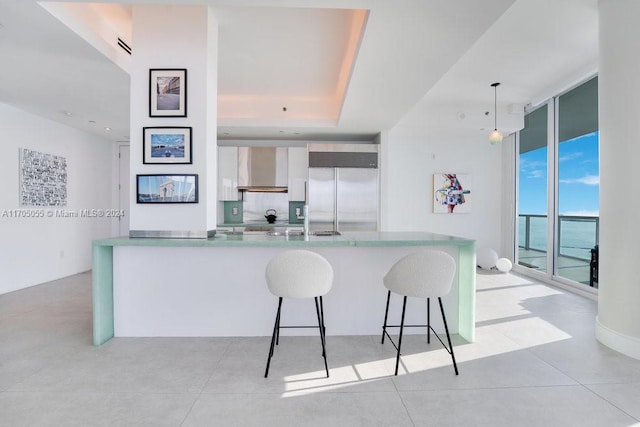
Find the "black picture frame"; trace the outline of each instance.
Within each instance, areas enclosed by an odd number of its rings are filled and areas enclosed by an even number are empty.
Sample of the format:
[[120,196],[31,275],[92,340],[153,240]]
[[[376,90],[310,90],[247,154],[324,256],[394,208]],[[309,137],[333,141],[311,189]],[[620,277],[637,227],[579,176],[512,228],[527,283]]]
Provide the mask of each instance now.
[[166,126],[164,127],[143,127],[143,164],[192,164],[192,127]]
[[149,69],[149,117],[187,117],[187,69]]
[[198,174],[141,174],[136,176],[136,203],[141,204],[197,203],[198,203]]

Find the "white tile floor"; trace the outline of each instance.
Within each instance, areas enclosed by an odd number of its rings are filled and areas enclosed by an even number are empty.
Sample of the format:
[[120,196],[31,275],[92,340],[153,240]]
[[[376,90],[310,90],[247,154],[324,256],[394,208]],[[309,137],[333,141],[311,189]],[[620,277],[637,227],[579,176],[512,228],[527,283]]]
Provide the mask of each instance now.
[[380,345],[378,336],[327,337],[330,379],[324,378],[318,337],[283,337],[273,359],[269,379],[262,378],[270,338],[166,338],[114,339],[99,348],[91,345],[90,274],[86,273],[0,296],[0,426],[332,426],[419,425],[468,426],[640,426],[640,363],[600,345],[594,338],[595,302],[515,275],[480,273],[477,277],[477,342],[469,344],[455,337],[460,376],[454,376],[449,357],[435,340],[429,347],[422,336],[407,336],[400,375],[393,377],[394,353],[392,345]]

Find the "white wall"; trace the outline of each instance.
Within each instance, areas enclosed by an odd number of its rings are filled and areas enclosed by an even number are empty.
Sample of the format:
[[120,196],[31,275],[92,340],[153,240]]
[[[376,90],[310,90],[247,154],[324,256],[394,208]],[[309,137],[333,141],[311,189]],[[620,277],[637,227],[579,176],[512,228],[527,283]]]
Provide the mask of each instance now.
[[516,135],[512,134],[505,137],[502,144],[502,162],[501,167],[502,173],[500,190],[501,188],[501,226],[500,230],[501,240],[501,244],[500,248],[494,248],[499,251],[500,256],[515,261],[515,255],[516,247],[515,243],[517,239],[515,223],[516,202]]
[[2,136],[2,155],[0,159],[0,176],[3,184],[0,195],[0,294],[1,294],[92,269],[92,239],[109,237],[113,221],[107,218],[65,218],[61,217],[27,218],[11,217],[11,211],[33,209],[19,206],[19,148],[26,148],[66,158],[68,178],[67,187],[67,206],[59,209],[66,211],[76,211],[80,209],[115,209],[111,191],[114,180],[112,172],[112,144],[106,140],[24,112],[0,102],[0,129]]
[[[131,137],[130,168],[131,172],[130,227],[131,231],[172,232],[190,232],[206,237],[207,231],[215,229],[217,211],[217,148],[216,137],[217,115],[217,27],[211,8],[203,6],[156,5],[135,5],[132,12],[135,53],[132,57],[131,72]],[[146,126],[186,126],[192,128],[192,164],[143,164],[142,151],[142,129]],[[136,204],[135,184],[136,174],[175,174],[197,174],[199,202],[191,204]],[[187,68],[186,89],[187,117],[149,117],[149,69]]]
[[637,214],[640,209],[640,198],[634,186],[640,181],[638,170],[638,159],[640,155],[640,145],[638,141],[638,117],[640,113],[640,103],[635,95],[640,92],[640,60],[635,53],[637,36],[640,36],[640,30],[635,25],[640,17],[640,3],[630,0],[600,1],[599,6],[600,50],[599,83],[600,174],[599,285],[599,300],[596,336],[600,342],[629,356],[640,359],[640,311],[637,306],[640,299],[640,287],[637,264],[640,253],[638,242],[640,227]]
[[[475,239],[478,247],[490,247],[499,252],[500,256],[508,256],[502,254],[501,223],[502,207],[502,146],[490,146],[487,132],[460,132],[456,135],[443,138],[425,122],[424,117],[428,117],[427,107],[419,103],[401,122],[382,137],[381,174],[381,229],[398,231],[421,230]],[[467,187],[472,191],[466,198],[472,210],[464,214],[433,214],[433,174],[446,173],[471,174],[471,181]]]

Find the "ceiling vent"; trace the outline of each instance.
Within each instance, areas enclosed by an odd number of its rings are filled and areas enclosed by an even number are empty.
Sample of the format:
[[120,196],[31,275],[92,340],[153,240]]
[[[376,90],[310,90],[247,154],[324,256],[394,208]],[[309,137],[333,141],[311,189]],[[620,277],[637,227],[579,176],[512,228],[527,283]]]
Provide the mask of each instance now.
[[118,46],[120,46],[124,51],[130,55],[131,55],[131,47],[125,42],[120,38],[118,36]]

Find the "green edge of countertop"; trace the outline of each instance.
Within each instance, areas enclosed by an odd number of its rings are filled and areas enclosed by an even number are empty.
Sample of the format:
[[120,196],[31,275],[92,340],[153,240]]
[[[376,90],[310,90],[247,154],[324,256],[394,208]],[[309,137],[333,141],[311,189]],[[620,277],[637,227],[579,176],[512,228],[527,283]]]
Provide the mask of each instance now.
[[94,240],[93,246],[144,246],[167,247],[235,247],[239,246],[250,247],[260,247],[321,246],[431,246],[443,245],[460,246],[475,245],[474,240],[426,232],[345,232],[338,236],[320,236],[286,235],[273,236],[262,234],[218,233],[213,238],[204,239],[156,238],[138,238],[120,237]]

